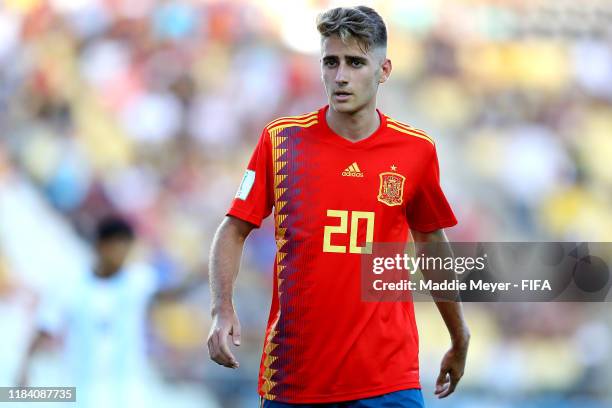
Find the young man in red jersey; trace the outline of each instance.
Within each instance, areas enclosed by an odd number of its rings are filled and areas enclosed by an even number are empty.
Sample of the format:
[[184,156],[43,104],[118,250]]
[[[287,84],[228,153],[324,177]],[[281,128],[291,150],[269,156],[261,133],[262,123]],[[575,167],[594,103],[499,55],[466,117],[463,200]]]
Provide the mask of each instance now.
[[[371,252],[373,243],[408,242],[411,234],[416,243],[437,242],[451,252],[443,228],[455,225],[456,219],[440,187],[438,164],[434,143],[425,133],[388,117],[376,109],[377,87],[388,79],[392,66],[386,55],[386,28],[380,16],[371,8],[361,6],[354,8],[336,8],[321,14],[317,22],[322,38],[321,70],[329,105],[308,114],[277,119],[265,127],[227,216],[217,231],[212,247],[210,277],[211,281],[213,322],[208,341],[209,354],[216,363],[236,369],[238,364],[230,349],[229,337],[237,347],[240,343],[240,325],[232,303],[232,290],[237,275],[244,242],[250,231],[274,210],[277,250],[274,266],[274,289],[259,375],[259,390],[263,407],[319,406],[366,407],[423,407],[418,362],[418,336],[412,302],[366,302],[361,299],[360,265],[363,255]],[[453,346],[443,358],[435,392],[441,399],[452,393],[463,373],[469,340],[469,333],[458,302],[436,302],[449,331]]]

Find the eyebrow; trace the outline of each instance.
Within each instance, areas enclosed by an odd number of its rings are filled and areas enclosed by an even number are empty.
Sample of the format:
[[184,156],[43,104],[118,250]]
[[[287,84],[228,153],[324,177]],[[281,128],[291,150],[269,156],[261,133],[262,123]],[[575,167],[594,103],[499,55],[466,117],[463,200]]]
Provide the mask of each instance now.
[[[353,60],[363,62],[367,62],[367,58],[366,58],[362,56],[351,55],[347,55],[343,57],[348,60]],[[339,57],[335,55],[327,55],[322,58],[323,61],[335,59],[339,59]]]

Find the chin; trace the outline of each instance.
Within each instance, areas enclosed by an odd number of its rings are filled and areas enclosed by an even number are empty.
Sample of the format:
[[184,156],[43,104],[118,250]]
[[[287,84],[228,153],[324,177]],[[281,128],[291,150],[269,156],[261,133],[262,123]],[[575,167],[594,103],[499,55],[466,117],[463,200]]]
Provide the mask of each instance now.
[[358,110],[354,104],[350,103],[336,103],[332,101],[330,105],[335,111],[339,113],[350,114],[354,113]]

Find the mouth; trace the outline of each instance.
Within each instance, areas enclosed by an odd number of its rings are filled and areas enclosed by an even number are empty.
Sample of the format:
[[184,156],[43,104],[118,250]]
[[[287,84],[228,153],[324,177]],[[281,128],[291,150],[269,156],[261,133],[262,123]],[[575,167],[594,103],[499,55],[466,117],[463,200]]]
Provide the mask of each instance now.
[[348,99],[351,95],[352,97],[352,93],[344,91],[337,91],[333,93],[335,99],[339,101],[343,101]]

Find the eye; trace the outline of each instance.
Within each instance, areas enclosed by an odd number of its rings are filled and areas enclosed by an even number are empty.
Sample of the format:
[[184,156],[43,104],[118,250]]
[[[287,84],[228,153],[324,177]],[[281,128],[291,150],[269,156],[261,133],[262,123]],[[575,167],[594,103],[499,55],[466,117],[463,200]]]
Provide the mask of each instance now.
[[336,65],[336,61],[334,60],[324,60],[323,62],[324,66],[329,67],[334,67]]
[[363,62],[359,60],[352,60],[351,62],[351,66],[356,67],[354,68],[358,68],[362,66],[363,64]]

